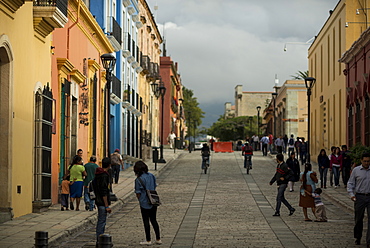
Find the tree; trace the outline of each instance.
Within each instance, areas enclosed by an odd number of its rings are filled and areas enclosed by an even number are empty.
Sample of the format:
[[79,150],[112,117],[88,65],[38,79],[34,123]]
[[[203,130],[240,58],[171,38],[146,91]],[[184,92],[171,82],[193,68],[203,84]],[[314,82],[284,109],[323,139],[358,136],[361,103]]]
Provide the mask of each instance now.
[[240,140],[244,140],[247,136],[251,137],[253,134],[257,133],[257,116],[242,116],[240,117],[231,118],[227,119],[223,119],[221,116],[218,121],[214,123],[208,130],[208,134],[218,138],[222,141],[227,141],[234,140],[232,141]]
[[187,88],[183,86],[183,92],[184,102],[183,102],[185,117],[188,129],[187,137],[191,136],[195,137],[198,133],[197,127],[202,124],[202,118],[204,118],[204,113],[199,106],[197,99],[194,95],[193,90],[187,89]]
[[309,76],[309,72],[308,70],[306,71],[299,71],[295,74],[297,75],[291,75],[292,79],[295,80],[303,80]]

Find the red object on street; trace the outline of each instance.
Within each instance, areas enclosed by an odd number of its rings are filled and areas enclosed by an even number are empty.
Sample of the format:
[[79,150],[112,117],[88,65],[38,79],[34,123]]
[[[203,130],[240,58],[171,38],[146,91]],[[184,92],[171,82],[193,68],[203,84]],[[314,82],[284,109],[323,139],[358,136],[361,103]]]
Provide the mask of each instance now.
[[216,152],[234,152],[233,150],[233,146],[232,142],[214,142],[213,145],[213,150]]

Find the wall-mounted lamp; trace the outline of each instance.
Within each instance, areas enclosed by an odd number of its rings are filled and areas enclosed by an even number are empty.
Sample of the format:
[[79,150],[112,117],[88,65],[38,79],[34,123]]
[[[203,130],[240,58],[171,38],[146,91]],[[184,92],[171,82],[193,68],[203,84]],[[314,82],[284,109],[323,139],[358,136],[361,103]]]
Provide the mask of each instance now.
[[313,40],[317,37],[312,37],[312,38],[305,42],[286,42],[284,45],[284,51],[287,51],[287,44],[291,44],[302,45],[309,45],[313,43]]
[[350,23],[353,24],[369,24],[370,22],[346,22],[345,25],[346,29],[348,27]]
[[[360,10],[365,10],[369,10],[370,8],[359,8],[361,9],[356,9],[356,15],[359,15],[360,14]],[[363,12],[364,12],[365,11],[363,11]]]

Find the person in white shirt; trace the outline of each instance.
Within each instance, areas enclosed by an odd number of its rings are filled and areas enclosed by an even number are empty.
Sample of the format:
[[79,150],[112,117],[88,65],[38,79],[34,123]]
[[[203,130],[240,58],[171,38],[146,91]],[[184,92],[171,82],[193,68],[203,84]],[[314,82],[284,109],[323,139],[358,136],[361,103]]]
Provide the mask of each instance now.
[[176,136],[172,130],[168,136],[168,138],[167,138],[170,145],[170,149],[173,149],[174,145],[174,141],[176,137]]

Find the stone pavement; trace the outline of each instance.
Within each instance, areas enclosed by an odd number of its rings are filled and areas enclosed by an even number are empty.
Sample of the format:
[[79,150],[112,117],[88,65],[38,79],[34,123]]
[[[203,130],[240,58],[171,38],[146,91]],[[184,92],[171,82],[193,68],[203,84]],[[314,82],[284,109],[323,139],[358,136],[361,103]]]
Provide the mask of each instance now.
[[[82,210],[84,207],[83,199],[81,199],[81,211],[60,211],[60,204],[52,206],[47,211],[40,213],[31,213],[0,224],[0,248],[11,247],[13,248],[18,247],[33,247],[34,243],[35,231],[47,231],[49,236],[49,245],[51,246],[63,239],[76,233],[76,230],[81,230],[92,223],[96,223],[97,215],[97,211],[88,211]],[[132,167],[120,172],[120,179],[118,184],[113,184],[113,191],[119,199],[117,202],[112,202],[111,207],[113,212],[119,209],[123,206],[123,202],[134,196],[134,181],[136,177]],[[155,165],[151,160],[146,162],[150,170],[154,175],[158,175],[161,170],[182,154],[189,153],[188,151],[178,150],[174,153],[174,151],[169,149],[164,149],[164,158],[167,162],[164,164],[157,164],[157,171],[154,170]]]

